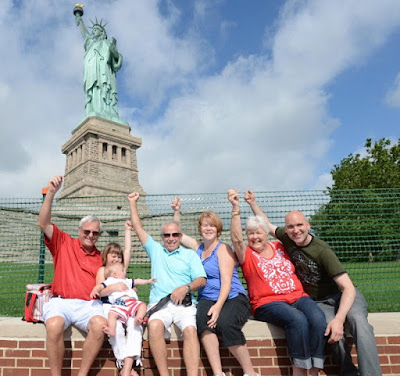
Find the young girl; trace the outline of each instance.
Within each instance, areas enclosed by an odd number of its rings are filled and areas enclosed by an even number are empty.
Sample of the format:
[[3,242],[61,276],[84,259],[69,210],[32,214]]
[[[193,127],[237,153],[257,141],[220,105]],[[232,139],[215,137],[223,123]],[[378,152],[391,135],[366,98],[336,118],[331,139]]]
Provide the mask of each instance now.
[[[132,367],[136,358],[136,365],[141,365],[141,359],[142,327],[134,325],[134,318],[129,318],[126,324],[126,334],[125,336],[125,328],[118,319],[116,330],[116,335],[109,338],[116,360],[116,365],[120,370],[120,376],[138,376],[138,374]],[[125,238],[124,251],[118,243],[110,243],[106,245],[103,251],[103,266],[99,268],[96,277],[96,284],[102,283],[105,279],[104,272],[105,266],[115,263],[122,263],[127,272],[131,257],[131,250],[132,238],[131,240],[132,225],[130,221],[125,221]],[[103,310],[107,316],[111,306],[106,297],[102,299],[103,301]],[[107,287],[107,293],[111,293],[118,288],[118,284]]]

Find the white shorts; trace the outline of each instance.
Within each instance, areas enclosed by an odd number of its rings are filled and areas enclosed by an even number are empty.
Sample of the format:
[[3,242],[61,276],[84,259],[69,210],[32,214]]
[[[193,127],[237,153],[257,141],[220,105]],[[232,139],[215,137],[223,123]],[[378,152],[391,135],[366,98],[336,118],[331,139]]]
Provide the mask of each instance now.
[[[149,323],[153,320],[157,319],[163,321],[165,329],[164,338],[169,339],[171,335],[171,326],[173,322],[183,334],[185,327],[192,326],[197,329],[196,322],[196,305],[192,304],[191,306],[186,307],[182,305],[175,305],[171,300],[167,304],[158,311],[152,314],[149,319]],[[152,308],[157,302],[148,306],[148,309]]]
[[43,316],[45,321],[53,317],[60,316],[64,318],[64,330],[72,325],[86,332],[88,331],[87,327],[91,318],[98,315],[102,317],[106,318],[103,309],[101,300],[92,300],[88,301],[79,299],[66,299],[57,297],[55,298],[51,298],[43,307]]

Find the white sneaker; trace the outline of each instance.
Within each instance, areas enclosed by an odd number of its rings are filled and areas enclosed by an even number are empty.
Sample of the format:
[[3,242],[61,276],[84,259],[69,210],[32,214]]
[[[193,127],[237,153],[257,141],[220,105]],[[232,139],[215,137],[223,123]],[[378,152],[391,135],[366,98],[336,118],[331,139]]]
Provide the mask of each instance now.
[[118,370],[121,370],[123,368],[124,360],[122,359],[118,360],[117,358],[116,362],[116,366]]

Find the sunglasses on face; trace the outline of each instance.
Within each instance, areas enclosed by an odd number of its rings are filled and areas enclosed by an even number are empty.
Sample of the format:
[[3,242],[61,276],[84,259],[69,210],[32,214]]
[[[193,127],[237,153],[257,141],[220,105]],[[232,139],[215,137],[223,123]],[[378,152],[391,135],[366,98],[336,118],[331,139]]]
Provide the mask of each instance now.
[[98,231],[94,231],[86,230],[82,229],[82,233],[83,232],[85,236],[89,236],[92,233],[94,237],[98,237],[100,234],[100,232]]
[[178,233],[163,233],[162,236],[165,240],[166,239],[172,236],[173,238],[177,238],[182,234]]

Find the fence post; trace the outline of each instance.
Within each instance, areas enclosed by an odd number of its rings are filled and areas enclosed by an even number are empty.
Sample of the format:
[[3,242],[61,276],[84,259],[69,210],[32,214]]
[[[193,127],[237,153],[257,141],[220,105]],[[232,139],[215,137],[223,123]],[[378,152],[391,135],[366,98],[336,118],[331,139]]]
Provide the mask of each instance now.
[[[39,266],[38,279],[38,283],[43,283],[44,281],[45,260],[45,248],[44,235],[43,231],[41,231],[39,255]],[[46,187],[42,188],[42,204],[46,196],[48,189],[49,188]]]

